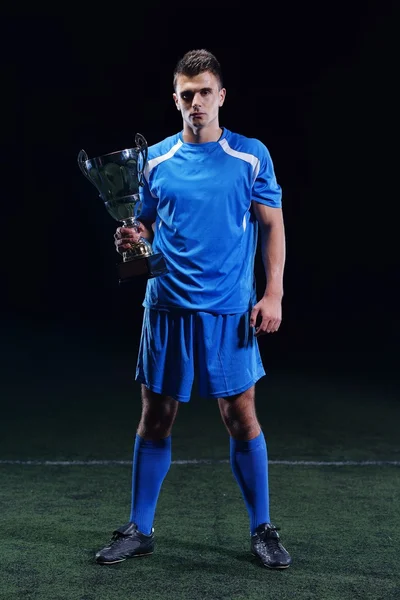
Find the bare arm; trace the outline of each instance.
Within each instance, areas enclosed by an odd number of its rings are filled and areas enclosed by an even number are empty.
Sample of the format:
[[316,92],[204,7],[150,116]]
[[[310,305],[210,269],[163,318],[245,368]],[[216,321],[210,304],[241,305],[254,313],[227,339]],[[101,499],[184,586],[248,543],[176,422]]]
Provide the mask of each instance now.
[[254,306],[251,317],[251,325],[256,326],[258,321],[262,320],[256,330],[256,335],[278,331],[282,318],[281,302],[283,295],[283,278],[286,253],[285,234],[282,208],[273,208],[253,201],[253,210],[260,227],[261,237],[261,250],[266,278],[266,288],[262,299]]
[[253,201],[253,209],[260,227],[261,237],[261,252],[267,281],[264,296],[274,295],[282,299],[283,295],[283,277],[286,253],[285,234],[282,208],[273,208]]

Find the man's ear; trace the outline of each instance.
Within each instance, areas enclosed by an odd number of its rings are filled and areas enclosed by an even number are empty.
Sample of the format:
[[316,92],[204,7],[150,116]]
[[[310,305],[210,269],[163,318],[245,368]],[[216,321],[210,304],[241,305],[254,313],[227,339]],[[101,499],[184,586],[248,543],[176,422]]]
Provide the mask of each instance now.
[[177,95],[175,94],[177,93],[173,93],[173,97],[177,110],[180,111],[179,100]]

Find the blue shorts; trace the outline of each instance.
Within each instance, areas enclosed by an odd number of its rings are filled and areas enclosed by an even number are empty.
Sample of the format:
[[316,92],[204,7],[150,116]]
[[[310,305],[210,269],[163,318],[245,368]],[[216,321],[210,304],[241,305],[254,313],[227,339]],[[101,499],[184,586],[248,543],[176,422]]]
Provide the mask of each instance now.
[[249,324],[250,313],[229,315],[219,315],[203,312],[179,311],[168,312],[145,308],[135,379],[154,392],[170,396],[181,402],[189,402],[195,374],[198,381],[198,391],[201,396],[214,398],[231,396],[242,392],[254,385],[265,374],[256,338]]

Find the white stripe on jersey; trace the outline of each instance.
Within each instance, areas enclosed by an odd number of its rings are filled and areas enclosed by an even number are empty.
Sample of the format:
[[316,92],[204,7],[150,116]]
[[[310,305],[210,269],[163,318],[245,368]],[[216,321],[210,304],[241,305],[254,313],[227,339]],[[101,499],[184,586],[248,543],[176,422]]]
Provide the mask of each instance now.
[[[147,163],[144,172],[144,176],[148,184],[149,182],[149,176],[152,169],[159,164],[168,159],[172,157],[181,146],[183,142],[180,140],[165,154],[150,160]],[[150,191],[153,198],[157,197]],[[150,190],[150,185],[149,188]]]
[[148,161],[144,172],[147,182],[151,171],[154,167],[166,160],[172,157],[182,145],[182,141],[180,139],[166,154],[159,156]]
[[253,182],[254,182],[259,172],[260,166],[260,162],[258,158],[252,154],[238,151],[235,150],[230,147],[226,139],[222,139],[219,143],[225,152],[230,155],[245,161],[249,163],[253,166]]

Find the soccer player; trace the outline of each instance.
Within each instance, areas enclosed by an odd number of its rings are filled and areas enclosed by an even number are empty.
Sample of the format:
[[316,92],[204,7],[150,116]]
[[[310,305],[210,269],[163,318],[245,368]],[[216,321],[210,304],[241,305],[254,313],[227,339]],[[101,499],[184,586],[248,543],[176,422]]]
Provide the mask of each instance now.
[[[189,51],[178,61],[174,73],[174,102],[183,119],[183,130],[150,147],[144,185],[141,193],[142,207],[139,232],[119,226],[114,236],[117,252],[123,253],[142,236],[151,241],[154,251],[164,254],[169,273],[148,280],[145,294],[143,324],[135,379],[141,383],[142,411],[134,447],[132,479],[132,501],[129,522],[115,530],[109,543],[95,555],[99,564],[113,564],[129,558],[151,554],[154,548],[153,521],[160,489],[171,463],[171,432],[180,402],[189,402],[195,369],[199,375],[200,396],[217,399],[222,419],[229,434],[231,467],[243,496],[250,520],[250,550],[267,568],[282,569],[290,565],[291,557],[281,543],[277,529],[271,522],[269,511],[268,465],[266,442],[255,411],[255,383],[265,374],[256,339],[261,335],[276,332],[280,326],[285,256],[285,237],[281,201],[281,188],[277,182],[269,151],[261,141],[237,134],[219,125],[219,110],[225,100],[220,64],[214,55],[205,49]],[[254,270],[258,230],[261,234],[261,248],[266,277],[266,288],[263,296],[257,303]]]

